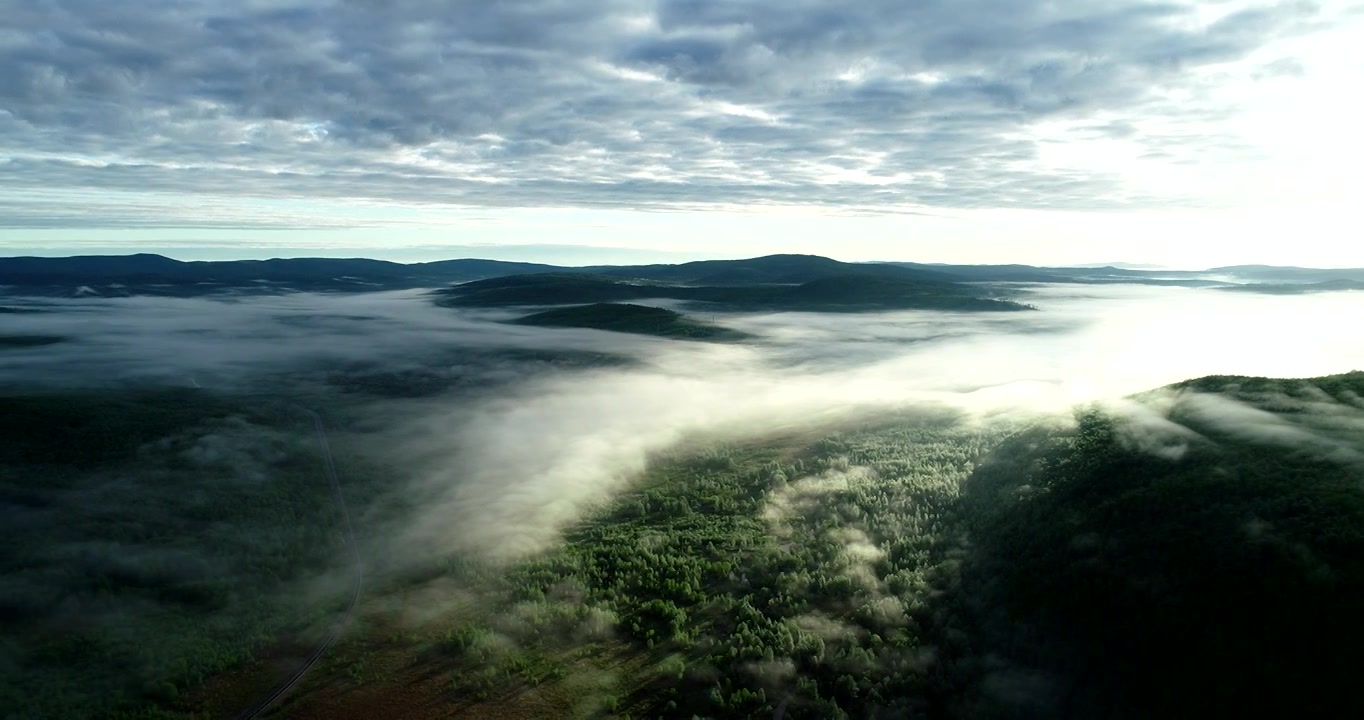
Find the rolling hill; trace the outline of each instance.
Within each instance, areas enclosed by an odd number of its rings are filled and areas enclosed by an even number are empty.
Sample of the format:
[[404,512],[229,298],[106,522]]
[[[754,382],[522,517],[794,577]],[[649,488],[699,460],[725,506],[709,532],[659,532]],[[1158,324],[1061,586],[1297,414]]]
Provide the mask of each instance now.
[[351,292],[438,286],[496,276],[560,270],[555,266],[473,259],[407,264],[360,258],[344,259],[322,258],[184,262],[151,253],[124,256],[32,257],[0,258],[0,286],[10,286],[11,292],[54,296],[73,295],[116,297],[135,295],[193,296],[218,293],[304,291]]
[[995,639],[1018,659],[1064,682],[1065,709],[1052,716],[1126,718],[1301,714],[1303,698],[1313,698],[1312,716],[1357,716],[1364,709],[1353,670],[1364,662],[1357,598],[1364,596],[1364,449],[1357,430],[1364,372],[1307,380],[1207,377],[1143,395],[1159,420],[1138,421],[1097,408],[1083,409],[1073,430],[1039,428],[1022,433],[995,450],[962,488],[976,556],[967,574],[969,591],[1000,609]]
[[1018,311],[1032,307],[1010,301],[978,297],[982,289],[943,280],[855,274],[833,275],[794,285],[769,284],[697,286],[617,279],[610,276],[556,273],[491,279],[456,286],[438,292],[438,303],[449,307],[474,306],[554,305],[614,302],[652,298],[662,298],[707,303],[712,309],[735,311],[794,311],[853,312],[896,309],[924,309],[974,311]]
[[864,263],[847,263],[820,256],[792,254],[779,254],[740,260],[712,260],[691,262],[674,265],[657,265],[589,268],[593,272],[616,277],[644,279],[654,281],[714,286],[772,284],[799,284],[831,276],[853,274],[871,277],[888,277],[932,282],[949,283],[961,279],[945,272],[886,264]]
[[1343,278],[1339,279],[1307,283],[1250,283],[1218,287],[1217,289],[1226,291],[1281,295],[1291,295],[1364,290],[1364,281],[1359,281]]
[[597,303],[595,304],[552,309],[522,317],[514,321],[518,324],[557,327],[572,327],[690,339],[737,340],[747,336],[741,332],[692,320],[681,314],[668,309],[631,304]]
[[[1364,282],[1364,270],[1253,266],[1230,266],[1204,271],[1150,271],[1110,266],[1093,268],[1039,267],[1024,265],[962,265],[897,262],[848,263],[821,256],[784,254],[736,260],[711,260],[674,264],[573,267],[479,259],[457,259],[408,264],[361,258],[315,258],[184,262],[151,253],[119,256],[33,257],[0,258],[0,292],[48,296],[120,297],[136,295],[189,296],[238,293],[321,292],[353,292],[436,287],[502,277],[565,273],[651,284],[720,287],[793,286],[842,275],[923,283],[1070,283],[1093,284],[1130,283],[1157,285],[1224,286],[1228,277],[1244,283],[1303,284],[1333,281]],[[587,302],[630,298],[613,296],[583,300]]]

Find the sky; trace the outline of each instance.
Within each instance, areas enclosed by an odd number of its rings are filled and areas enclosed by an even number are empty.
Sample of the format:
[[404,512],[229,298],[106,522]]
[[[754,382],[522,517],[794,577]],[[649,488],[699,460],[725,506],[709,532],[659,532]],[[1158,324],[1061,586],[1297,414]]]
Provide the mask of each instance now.
[[187,259],[319,255],[421,260],[474,256],[567,263],[658,262],[800,251],[851,260],[1060,264],[1122,261],[1190,268],[1245,263],[1364,267],[1351,194],[1364,183],[1364,143],[1357,132],[1358,88],[1364,80],[1364,1],[926,0],[635,0],[436,3],[416,0],[127,0],[38,0],[6,3],[0,23],[0,255],[157,252]]

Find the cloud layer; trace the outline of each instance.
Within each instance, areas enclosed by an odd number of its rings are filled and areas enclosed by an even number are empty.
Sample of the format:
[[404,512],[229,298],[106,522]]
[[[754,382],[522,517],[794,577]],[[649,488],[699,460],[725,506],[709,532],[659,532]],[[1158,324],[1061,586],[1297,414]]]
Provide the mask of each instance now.
[[[346,296],[297,295],[211,299],[140,298],[71,300],[11,298],[6,303],[42,311],[6,315],[7,333],[66,336],[64,343],[0,350],[0,388],[155,383],[250,392],[266,399],[298,398],[341,416],[339,447],[364,447],[394,472],[395,485],[422,511],[393,542],[436,552],[471,550],[502,556],[545,546],[567,524],[637,477],[652,456],[684,442],[719,438],[726,441],[829,424],[861,413],[940,405],[977,417],[1068,411],[1074,403],[1109,399],[1212,373],[1304,378],[1358,369],[1364,337],[1349,331],[1360,311],[1358,295],[1349,292],[1285,297],[1145,286],[1041,286],[1020,296],[1044,312],[999,314],[904,312],[851,315],[796,313],[715,316],[715,321],[749,332],[756,339],[743,344],[708,344],[590,330],[537,328],[500,323],[515,311],[438,309],[419,291]],[[1332,437],[1358,430],[1357,412],[1323,427],[1286,428],[1221,405],[1188,401],[1184,409],[1232,428],[1299,441],[1320,434],[1322,448],[1336,448]],[[1189,438],[1143,415],[1130,427],[1133,442],[1152,452],[1176,456]],[[628,360],[600,366],[601,352]]]
[[[891,212],[919,208],[1087,208],[1197,202],[1054,159],[1047,148],[1056,142],[1120,140],[1160,163],[1249,154],[1234,138],[1198,131],[1237,113],[1236,103],[1210,91],[1219,74],[1260,78],[1301,73],[1292,57],[1259,58],[1274,42],[1317,31],[1335,21],[1311,3],[1235,3],[970,0],[966,2],[622,0],[439,4],[412,0],[256,0],[227,4],[202,0],[144,0],[135,3],[53,0],[7,8],[0,35],[0,187],[50,191],[57,205],[0,203],[0,228],[142,226],[156,215],[95,205],[85,213],[69,193],[89,190],[501,206],[685,208],[764,204],[803,204]],[[206,227],[238,222],[229,206],[222,221],[171,212],[161,224]],[[241,227],[281,222],[268,216],[239,218]]]

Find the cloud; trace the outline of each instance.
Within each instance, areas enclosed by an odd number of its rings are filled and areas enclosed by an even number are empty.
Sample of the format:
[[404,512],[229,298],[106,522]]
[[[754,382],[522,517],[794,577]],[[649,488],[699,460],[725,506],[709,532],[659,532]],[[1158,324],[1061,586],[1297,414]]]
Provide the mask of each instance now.
[[[306,294],[218,299],[6,300],[6,304],[40,303],[48,312],[7,316],[7,332],[67,335],[68,343],[0,351],[0,387],[157,383],[259,393],[269,397],[345,397],[346,447],[362,448],[391,470],[406,505],[419,511],[390,537],[408,559],[465,551],[503,558],[550,546],[566,527],[635,481],[652,458],[688,441],[730,441],[829,425],[863,413],[926,406],[949,407],[966,419],[1068,412],[1074,404],[1113,398],[1212,373],[1304,378],[1347,371],[1364,355],[1364,337],[1339,330],[1353,325],[1358,303],[1350,293],[1270,298],[1205,290],[1129,286],[1019,288],[1020,297],[1043,308],[1026,316],[924,312],[828,315],[804,313],[716,314],[712,320],[749,332],[757,339],[741,344],[707,344],[589,330],[534,328],[504,324],[516,311],[438,309],[420,291],[338,296]],[[1362,429],[1353,405],[1333,413],[1307,412],[1291,427],[1272,426],[1268,418],[1194,399],[1182,409],[1218,426],[1296,439],[1346,437]],[[1151,414],[1129,413],[1124,439],[1172,458],[1197,437]],[[772,522],[796,516],[822,482],[856,482],[855,472],[796,482],[774,499]],[[192,457],[231,457],[231,443],[194,449]],[[859,548],[854,538],[840,538],[840,547]]]
[[[1060,122],[1116,129],[1140,149],[1186,158],[1207,151],[1244,152],[1229,136],[1166,128],[1235,115],[1236,103],[1205,93],[1208,67],[1245,75],[1292,70],[1291,56],[1266,65],[1248,59],[1278,40],[1321,30],[1337,20],[1310,3],[1227,4],[1214,10],[1194,2],[925,2],[623,0],[578,5],[550,0],[457,4],[316,0],[224,4],[202,0],[159,0],[114,6],[89,0],[56,0],[8,9],[0,44],[0,187],[40,189],[59,205],[48,224],[83,223],[74,191],[152,191],[206,196],[329,199],[515,207],[691,208],[761,204],[813,205],[893,212],[913,208],[1084,208],[1186,204],[1199,199],[1138,188],[1116,175],[1044,161],[1042,128]],[[154,214],[93,208],[108,227],[154,225]],[[1,208],[0,227],[42,227],[42,220],[15,208]]]
[[[608,334],[534,329],[494,322],[519,315],[514,311],[496,310],[457,314],[432,305],[423,290],[338,296],[303,293],[220,299],[173,299],[145,297],[73,300],[11,298],[7,303],[42,309],[47,312],[13,315],[6,330],[19,335],[41,328],[48,334],[69,338],[72,352],[8,352],[0,356],[0,386],[58,385],[84,387],[120,383],[158,383],[232,390],[254,383],[298,385],[346,379],[335,374],[393,373],[419,370],[455,381],[465,372],[484,377],[505,373],[510,365],[503,357],[492,361],[479,354],[491,348],[533,351],[548,346],[558,351],[597,352]],[[629,354],[662,340],[629,336],[615,339],[615,348]]]
[[1126,399],[1111,400],[1105,403],[1105,410],[1118,420],[1115,428],[1118,440],[1127,448],[1173,461],[1182,459],[1192,444],[1208,441],[1201,434],[1167,417],[1174,400],[1158,394],[1142,402]]
[[1364,443],[1358,441],[1364,428],[1364,414],[1357,408],[1328,400],[1301,404],[1286,412],[1276,413],[1253,407],[1224,396],[1190,393],[1179,397],[1174,407],[1179,416],[1232,435],[1313,455],[1341,464],[1364,465]]

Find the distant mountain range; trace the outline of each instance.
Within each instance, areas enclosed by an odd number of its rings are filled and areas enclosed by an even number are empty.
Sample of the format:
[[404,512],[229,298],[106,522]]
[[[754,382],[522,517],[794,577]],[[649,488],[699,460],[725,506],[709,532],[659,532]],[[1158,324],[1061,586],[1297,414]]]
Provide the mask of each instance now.
[[563,270],[554,266],[493,260],[467,259],[408,264],[362,258],[346,259],[314,258],[225,261],[179,261],[152,253],[121,256],[82,256],[58,258],[28,257],[0,258],[0,284],[18,288],[60,290],[64,294],[116,296],[138,294],[169,295],[194,295],[230,291],[307,290],[360,291],[435,286],[506,275]]
[[749,337],[746,333],[688,318],[680,313],[663,308],[629,304],[598,303],[587,305],[555,308],[525,316],[513,321],[518,324],[536,326],[587,328],[629,333],[698,340],[740,340]]
[[915,282],[921,285],[963,283],[1134,283],[1158,285],[1221,286],[1234,282],[1270,285],[1301,285],[1339,281],[1364,284],[1364,269],[1319,269],[1252,265],[1215,268],[1205,271],[1152,271],[1113,266],[1093,267],[1043,267],[1024,265],[950,265],[904,262],[848,263],[813,255],[776,255],[740,260],[713,260],[674,264],[574,267],[480,259],[460,259],[408,264],[362,258],[348,259],[313,258],[227,261],[180,261],[151,253],[122,256],[32,257],[0,258],[0,292],[29,295],[114,297],[136,295],[191,296],[211,294],[301,291],[350,292],[445,286],[495,278],[553,273],[682,285],[717,287],[797,285],[834,278],[860,277]]
[[969,311],[1016,311],[1034,308],[1005,299],[982,297],[996,293],[993,288],[949,280],[937,275],[911,269],[883,266],[825,268],[839,274],[823,274],[807,281],[738,283],[737,278],[756,278],[775,273],[785,278],[803,278],[809,275],[763,265],[744,271],[723,272],[723,282],[700,283],[650,280],[632,276],[577,273],[546,273],[495,278],[456,285],[439,291],[437,303],[448,307],[469,307],[584,304],[612,304],[630,300],[669,299],[701,303],[716,311],[790,311],[857,312],[892,309],[927,309]]
[[1216,288],[1220,290],[1242,292],[1253,292],[1263,294],[1292,295],[1348,291],[1364,291],[1364,282],[1342,278],[1333,280],[1302,283],[1254,283],[1223,286]]

